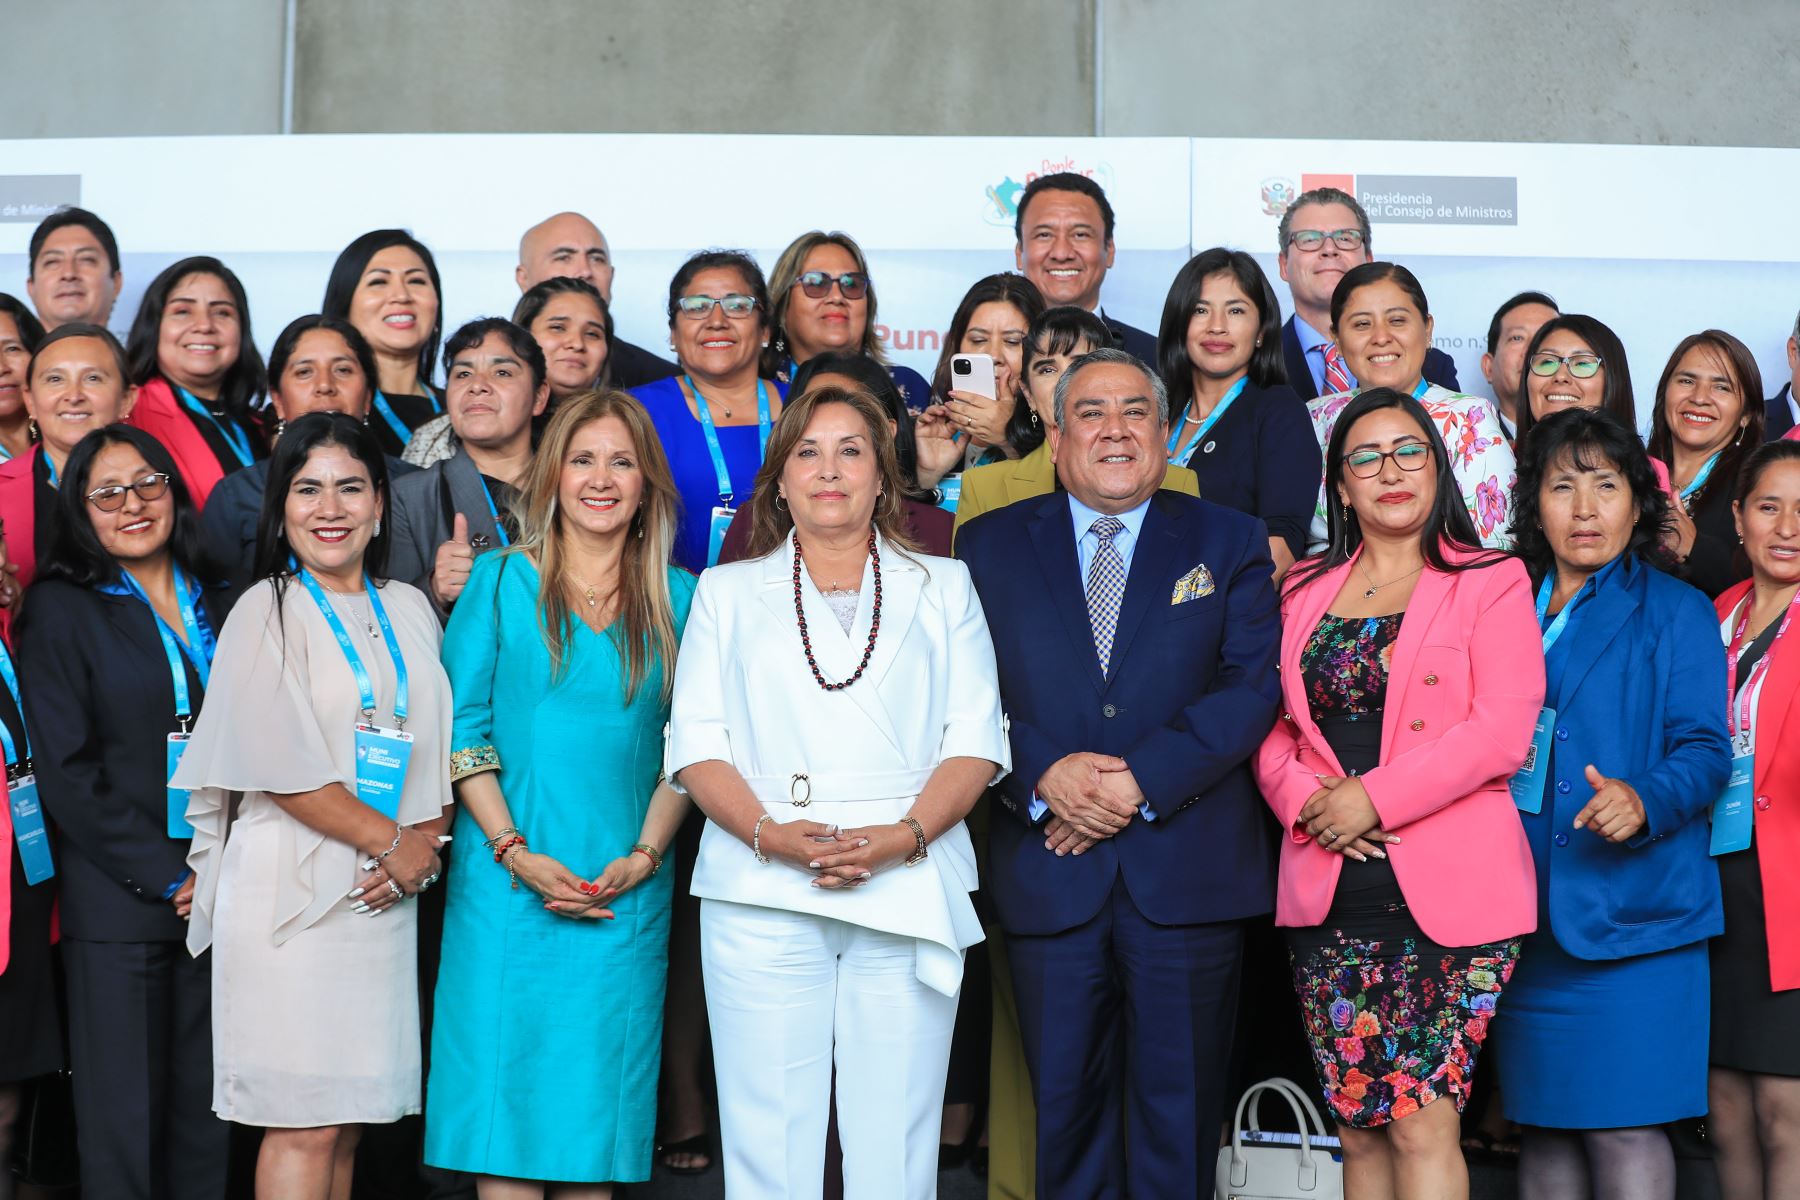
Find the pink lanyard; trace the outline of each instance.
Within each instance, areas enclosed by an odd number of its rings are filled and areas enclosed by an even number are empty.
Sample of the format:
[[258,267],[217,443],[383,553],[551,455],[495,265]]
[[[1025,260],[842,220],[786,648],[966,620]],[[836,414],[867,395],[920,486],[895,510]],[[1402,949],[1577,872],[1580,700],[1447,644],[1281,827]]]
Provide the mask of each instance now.
[[[1752,671],[1740,692],[1737,686],[1738,663],[1753,604],[1753,595],[1746,595],[1743,611],[1728,646],[1728,732],[1747,743],[1751,730],[1751,704],[1758,685],[1770,667],[1776,647],[1787,631],[1796,606],[1800,604],[1798,592],[1786,610],[1773,640]],[[1734,718],[1730,708],[1734,697],[1737,703],[1737,712]]]

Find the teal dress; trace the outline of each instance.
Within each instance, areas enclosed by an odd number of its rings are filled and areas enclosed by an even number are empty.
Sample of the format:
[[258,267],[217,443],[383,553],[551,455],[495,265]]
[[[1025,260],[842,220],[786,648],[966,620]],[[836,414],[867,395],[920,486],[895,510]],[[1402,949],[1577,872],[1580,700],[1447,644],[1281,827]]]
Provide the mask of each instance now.
[[[457,809],[428,1080],[425,1160],[435,1167],[506,1177],[574,1183],[647,1181],[651,1171],[673,871],[660,871],[613,903],[616,919],[576,921],[550,913],[528,887],[510,888],[508,874],[483,848],[484,833],[465,809]],[[592,879],[636,842],[659,774],[668,709],[655,667],[631,704],[624,703],[624,661],[611,639],[577,622],[561,677],[554,679],[538,616],[539,572],[523,554],[479,556],[445,634],[442,658],[454,692],[452,776],[495,768],[512,817],[534,851],[552,856],[578,875]],[[696,579],[672,567],[668,576],[678,632],[685,623]]]

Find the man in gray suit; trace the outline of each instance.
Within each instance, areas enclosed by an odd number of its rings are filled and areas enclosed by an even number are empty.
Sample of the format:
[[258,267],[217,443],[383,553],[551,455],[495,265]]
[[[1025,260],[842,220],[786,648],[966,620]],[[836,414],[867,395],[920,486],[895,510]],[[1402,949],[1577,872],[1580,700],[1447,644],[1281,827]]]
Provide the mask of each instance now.
[[457,444],[452,457],[392,483],[392,539],[388,575],[424,590],[444,619],[465,586],[475,554],[510,543],[517,529],[512,513],[532,461],[532,419],[546,407],[549,395],[544,355],[530,333],[503,318],[483,318],[464,325],[444,344],[447,366],[447,411]]

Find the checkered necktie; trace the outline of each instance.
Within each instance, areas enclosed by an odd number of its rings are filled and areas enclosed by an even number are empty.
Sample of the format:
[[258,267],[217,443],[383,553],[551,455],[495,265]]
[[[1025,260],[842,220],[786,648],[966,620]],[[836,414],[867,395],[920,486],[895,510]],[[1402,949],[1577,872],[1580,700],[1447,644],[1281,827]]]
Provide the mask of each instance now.
[[1328,394],[1335,394],[1349,391],[1354,385],[1338,346],[1334,341],[1324,345],[1325,377]]
[[1110,672],[1110,658],[1119,610],[1126,584],[1126,570],[1113,539],[1125,528],[1123,522],[1114,517],[1106,516],[1094,521],[1089,530],[1099,538],[1099,545],[1090,563],[1086,585],[1086,595],[1095,648],[1103,676]]

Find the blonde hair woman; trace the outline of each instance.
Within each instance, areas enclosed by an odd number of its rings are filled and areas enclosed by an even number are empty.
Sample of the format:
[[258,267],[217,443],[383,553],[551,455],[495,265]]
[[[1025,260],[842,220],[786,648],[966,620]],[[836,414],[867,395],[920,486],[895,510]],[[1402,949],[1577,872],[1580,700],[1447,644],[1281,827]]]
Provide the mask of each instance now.
[[475,1173],[481,1197],[610,1197],[613,1183],[646,1180],[650,1174],[671,889],[661,862],[687,800],[658,781],[677,643],[696,581],[670,563],[679,503],[669,467],[646,410],[630,396],[610,389],[570,397],[549,424],[524,487],[520,539],[508,550],[478,558],[445,634],[444,659],[456,698],[450,770],[461,805],[444,936],[432,1050],[425,1158],[433,1166]]

